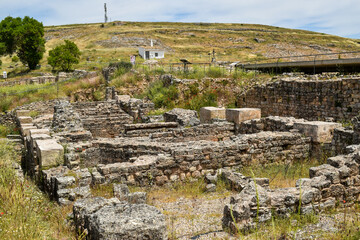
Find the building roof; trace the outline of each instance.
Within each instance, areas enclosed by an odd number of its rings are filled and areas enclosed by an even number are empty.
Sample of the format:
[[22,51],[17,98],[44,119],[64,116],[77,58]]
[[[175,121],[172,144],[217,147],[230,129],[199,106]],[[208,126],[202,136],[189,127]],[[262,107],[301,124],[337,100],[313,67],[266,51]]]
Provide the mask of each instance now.
[[165,49],[163,48],[154,47],[148,46],[143,46],[139,48],[144,48],[146,50],[154,50],[165,51]]

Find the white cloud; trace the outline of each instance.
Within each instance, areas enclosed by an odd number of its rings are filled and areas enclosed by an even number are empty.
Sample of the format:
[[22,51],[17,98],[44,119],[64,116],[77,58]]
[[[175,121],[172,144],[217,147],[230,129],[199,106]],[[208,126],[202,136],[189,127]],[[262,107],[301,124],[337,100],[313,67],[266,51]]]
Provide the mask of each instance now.
[[115,0],[65,0],[61,1],[51,0],[15,0],[11,2],[4,0],[0,0],[0,16],[4,17],[8,15],[15,16],[21,16],[28,15],[40,20],[46,25],[55,25],[75,23],[100,22],[104,21],[104,14],[103,3],[107,2],[109,18],[113,20],[138,21],[174,21],[197,22],[226,22],[263,24],[294,28],[300,28],[319,31],[342,36],[355,36],[360,37],[360,32],[357,28],[360,24],[360,4],[355,0],[276,0],[207,0],[154,0],[150,1],[146,0],[121,1]]

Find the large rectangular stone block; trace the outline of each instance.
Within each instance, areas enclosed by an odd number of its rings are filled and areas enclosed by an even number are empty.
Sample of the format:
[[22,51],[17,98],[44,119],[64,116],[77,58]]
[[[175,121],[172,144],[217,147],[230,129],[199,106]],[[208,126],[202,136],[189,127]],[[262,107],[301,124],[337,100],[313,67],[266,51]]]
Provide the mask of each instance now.
[[50,135],[50,133],[49,129],[30,129],[29,132],[29,137],[32,137],[32,135],[39,134],[45,134]]
[[17,110],[16,113],[17,118],[18,117],[22,117],[27,116],[25,117],[30,117],[30,110]]
[[31,151],[31,155],[34,156],[36,156],[36,151],[37,153],[36,146],[37,148],[36,141],[38,140],[42,140],[51,139],[51,136],[47,134],[31,134],[30,132],[31,136],[31,137],[28,136],[29,140],[28,142],[30,145],[29,150]]
[[256,119],[260,119],[261,117],[261,109],[255,108],[236,108],[232,109],[226,109],[226,120],[230,122],[235,122],[233,123],[239,124],[242,122],[249,120]]
[[333,133],[334,129],[343,126],[339,123],[328,122],[316,121],[310,121],[308,122],[298,122],[294,123],[294,128],[299,130],[300,132],[306,136],[311,138],[314,143],[331,143],[333,137]]
[[64,148],[53,139],[48,139],[46,140],[36,140],[36,149],[40,167],[49,167],[56,166],[64,163]]
[[25,137],[29,136],[30,132],[30,130],[37,129],[37,127],[32,124],[21,124],[21,128],[20,128],[22,136]]
[[211,120],[216,119],[221,119],[225,120],[225,108],[209,107],[204,107],[200,109],[200,122],[203,123],[211,123]]
[[22,116],[18,117],[18,119],[21,125],[22,124],[31,124],[33,119],[29,116]]

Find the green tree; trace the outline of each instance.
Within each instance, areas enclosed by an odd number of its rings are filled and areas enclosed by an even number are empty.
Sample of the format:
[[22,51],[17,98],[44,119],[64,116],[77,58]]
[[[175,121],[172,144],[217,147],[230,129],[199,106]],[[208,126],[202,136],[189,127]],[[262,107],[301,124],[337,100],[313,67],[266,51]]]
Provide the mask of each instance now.
[[72,70],[73,66],[74,65],[79,63],[79,61],[81,53],[77,46],[74,42],[65,39],[65,43],[56,47],[52,50],[49,51],[48,64],[52,66],[54,70],[55,69],[59,69],[63,71],[68,71]]
[[22,19],[20,17],[16,18],[11,18],[13,17],[8,16],[0,22],[0,54],[3,55],[12,55],[16,51],[20,33],[19,32],[20,27],[22,23]]
[[28,65],[31,70],[35,69],[38,64],[42,58],[45,51],[45,46],[44,31],[43,24],[32,18],[26,16],[23,20],[20,29],[20,34],[18,46],[17,54],[21,62]]
[[45,47],[44,32],[43,24],[32,18],[27,16],[23,18],[25,19],[17,18],[7,17],[0,22],[0,55],[11,55],[16,52],[21,62],[28,65],[31,70],[36,68],[36,66],[42,58],[45,51]]

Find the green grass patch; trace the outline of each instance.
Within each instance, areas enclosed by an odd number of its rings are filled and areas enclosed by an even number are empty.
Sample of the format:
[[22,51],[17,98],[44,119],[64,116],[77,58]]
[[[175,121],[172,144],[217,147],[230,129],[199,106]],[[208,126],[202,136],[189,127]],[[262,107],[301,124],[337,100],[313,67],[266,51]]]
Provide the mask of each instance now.
[[13,125],[0,125],[0,138],[6,138],[7,135],[18,134],[19,134],[19,128],[18,130],[17,126]]

